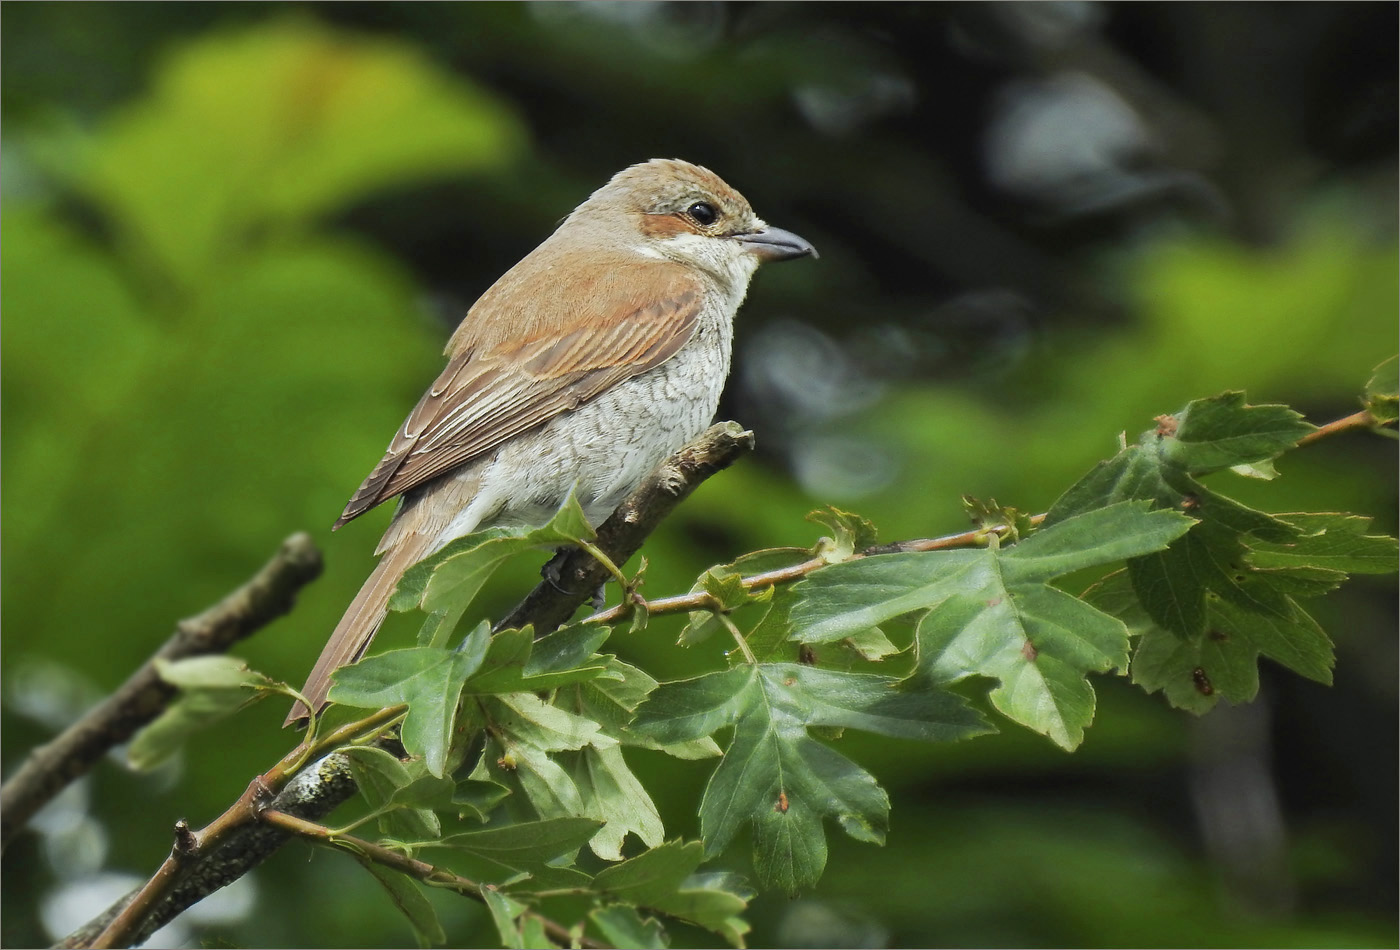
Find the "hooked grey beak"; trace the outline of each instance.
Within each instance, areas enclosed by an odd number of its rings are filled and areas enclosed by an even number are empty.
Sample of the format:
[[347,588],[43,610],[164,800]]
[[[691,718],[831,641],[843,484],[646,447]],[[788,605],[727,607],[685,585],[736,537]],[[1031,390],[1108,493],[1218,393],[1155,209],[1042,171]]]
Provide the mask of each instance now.
[[745,245],[747,249],[765,261],[777,261],[788,260],[806,256],[819,257],[815,248],[807,241],[794,233],[775,227],[766,227],[764,230],[752,233],[735,235],[734,239]]

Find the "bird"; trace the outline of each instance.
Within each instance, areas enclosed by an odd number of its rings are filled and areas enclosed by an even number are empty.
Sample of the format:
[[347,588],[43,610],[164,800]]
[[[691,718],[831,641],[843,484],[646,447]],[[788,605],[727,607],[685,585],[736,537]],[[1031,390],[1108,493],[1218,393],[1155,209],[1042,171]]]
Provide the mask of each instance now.
[[[489,287],[470,308],[445,347],[446,367],[423,394],[333,526],[335,530],[384,501],[399,498],[398,508],[375,551],[380,559],[332,633],[301,692],[317,711],[326,705],[332,672],[362,657],[386,616],[389,600],[404,572],[457,538],[491,526],[543,525],[573,491],[590,523],[597,526],[666,458],[702,432],[714,417],[731,362],[734,319],[760,263],[819,256],[806,239],[760,220],[744,197],[708,168],[677,159],[653,159],[621,170],[565,217],[552,234]],[[286,724],[306,719],[307,708],[297,701]]]

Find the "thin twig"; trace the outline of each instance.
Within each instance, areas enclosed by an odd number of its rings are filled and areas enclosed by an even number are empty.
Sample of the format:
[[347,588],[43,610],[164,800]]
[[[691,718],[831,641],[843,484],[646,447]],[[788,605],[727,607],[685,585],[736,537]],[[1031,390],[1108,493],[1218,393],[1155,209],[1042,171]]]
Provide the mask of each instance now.
[[7,845],[34,813],[71,782],[85,773],[110,749],[129,739],[139,728],[157,717],[175,693],[175,689],[160,679],[153,660],[220,653],[291,609],[298,591],[321,574],[322,557],[309,535],[298,532],[285,540],[276,554],[254,577],[218,603],[197,616],[179,622],[175,634],[117,690],[47,744],[32,751],[15,775],[0,788],[0,849]]
[[[323,825],[273,810],[262,813],[261,820],[291,833],[326,845],[340,848],[434,886],[445,888],[484,903],[483,888],[491,886],[479,884],[448,870],[411,857],[362,838],[339,833]],[[573,938],[568,928],[545,916],[531,912],[550,936],[568,946]],[[610,945],[585,937],[580,938],[580,944],[584,947],[606,950]]]
[[1386,424],[1374,417],[1370,411],[1364,409],[1350,415],[1318,427],[1312,432],[1299,439],[1298,445],[1303,446],[1340,432],[1361,428],[1372,428]]

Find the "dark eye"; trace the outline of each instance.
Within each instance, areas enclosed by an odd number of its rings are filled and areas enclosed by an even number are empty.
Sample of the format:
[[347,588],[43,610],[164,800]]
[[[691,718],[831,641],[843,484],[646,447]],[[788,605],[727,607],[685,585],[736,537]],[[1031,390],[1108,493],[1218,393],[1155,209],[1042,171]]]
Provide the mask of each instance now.
[[700,201],[692,204],[686,209],[686,213],[699,224],[706,227],[712,225],[717,219],[719,215],[714,206],[706,202]]

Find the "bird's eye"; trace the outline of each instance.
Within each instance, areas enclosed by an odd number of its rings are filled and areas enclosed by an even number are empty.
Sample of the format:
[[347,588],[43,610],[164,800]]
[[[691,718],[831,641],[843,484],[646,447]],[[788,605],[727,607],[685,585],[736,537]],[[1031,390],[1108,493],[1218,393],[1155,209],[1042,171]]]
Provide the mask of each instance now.
[[717,210],[709,202],[698,201],[689,206],[685,213],[702,226],[707,227],[713,224],[719,217]]

